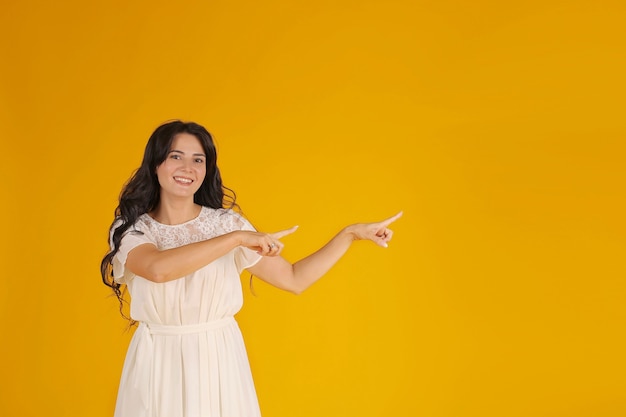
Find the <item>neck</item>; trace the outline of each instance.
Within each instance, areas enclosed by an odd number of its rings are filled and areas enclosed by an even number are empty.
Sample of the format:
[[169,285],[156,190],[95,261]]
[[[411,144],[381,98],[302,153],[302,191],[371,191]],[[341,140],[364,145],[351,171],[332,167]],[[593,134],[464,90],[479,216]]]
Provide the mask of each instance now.
[[161,200],[156,208],[149,215],[162,224],[173,225],[184,223],[193,219],[199,215],[202,206],[196,204],[192,201],[187,200],[183,201],[177,200]]

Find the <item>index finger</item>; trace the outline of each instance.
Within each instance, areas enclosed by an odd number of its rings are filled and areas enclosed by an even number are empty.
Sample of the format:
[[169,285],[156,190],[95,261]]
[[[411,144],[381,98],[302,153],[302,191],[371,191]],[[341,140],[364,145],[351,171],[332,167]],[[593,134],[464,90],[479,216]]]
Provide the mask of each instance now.
[[292,228],[273,233],[270,234],[273,238],[278,239],[295,232],[297,230],[298,226],[293,226]]
[[400,211],[400,212],[393,216],[380,222],[381,225],[385,227],[392,223],[398,219],[403,215],[403,211]]

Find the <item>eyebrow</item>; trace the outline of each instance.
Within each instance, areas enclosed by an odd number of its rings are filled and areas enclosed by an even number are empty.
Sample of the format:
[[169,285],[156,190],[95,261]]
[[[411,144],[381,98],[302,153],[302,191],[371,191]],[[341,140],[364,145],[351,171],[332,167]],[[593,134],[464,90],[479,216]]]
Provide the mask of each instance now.
[[[167,154],[175,153],[179,153],[184,155],[185,153],[182,151],[173,149]],[[199,156],[206,157],[206,155],[202,153],[194,153],[193,156]]]

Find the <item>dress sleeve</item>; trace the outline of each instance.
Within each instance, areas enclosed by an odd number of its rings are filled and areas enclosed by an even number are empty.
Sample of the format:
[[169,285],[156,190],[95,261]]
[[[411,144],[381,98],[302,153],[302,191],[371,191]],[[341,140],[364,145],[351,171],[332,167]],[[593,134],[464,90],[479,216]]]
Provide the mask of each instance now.
[[123,235],[119,249],[113,258],[113,276],[116,282],[121,284],[125,284],[135,276],[133,273],[125,268],[126,260],[128,255],[131,250],[143,244],[149,243],[157,246],[155,241],[152,235],[147,228],[139,222],[127,230]]
[[[253,266],[261,260],[262,256],[255,251],[241,246],[239,246],[234,251],[234,258],[237,270],[240,275],[245,269]],[[256,231],[256,230],[247,219],[235,212],[231,212],[235,217],[235,223],[238,229],[239,230]]]

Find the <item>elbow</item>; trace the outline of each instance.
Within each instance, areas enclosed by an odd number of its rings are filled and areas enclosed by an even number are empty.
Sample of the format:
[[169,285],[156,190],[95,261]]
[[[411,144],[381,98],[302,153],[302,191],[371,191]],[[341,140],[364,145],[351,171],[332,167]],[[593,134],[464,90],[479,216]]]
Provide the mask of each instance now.
[[305,290],[307,288],[300,285],[299,286],[297,282],[290,281],[292,282],[273,283],[271,284],[278,288],[286,292],[290,293],[294,295],[299,295],[303,293]]
[[166,275],[155,271],[149,271],[144,275],[146,276],[141,276],[144,278],[152,282],[159,283],[163,283],[167,281],[168,280]]
[[170,281],[174,279],[171,272],[166,270],[157,263],[159,262],[154,262],[146,272],[146,276],[142,277],[148,280],[157,283],[164,283]]
[[296,284],[296,285],[291,286],[286,290],[295,295],[299,295],[303,293],[308,287],[309,286],[301,286]]
[[300,295],[312,284],[307,282],[309,281],[302,275],[301,271],[296,270],[296,266],[295,263],[292,267],[291,273],[289,281],[289,285],[287,289],[289,292],[295,295]]

